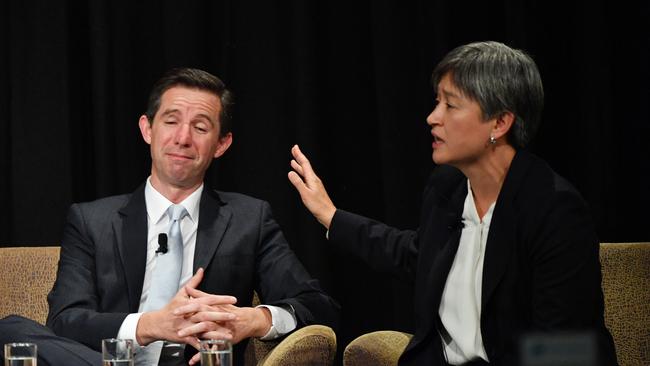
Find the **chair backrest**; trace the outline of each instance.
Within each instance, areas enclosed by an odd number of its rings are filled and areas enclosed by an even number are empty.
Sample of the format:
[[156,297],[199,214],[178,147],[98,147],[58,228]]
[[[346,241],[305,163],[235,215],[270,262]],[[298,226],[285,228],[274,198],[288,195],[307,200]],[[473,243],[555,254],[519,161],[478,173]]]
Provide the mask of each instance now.
[[602,269],[602,284],[605,300],[605,322],[614,339],[618,360],[621,366],[630,365],[650,365],[650,243],[601,243],[600,248],[600,257]]
[[0,270],[2,274],[0,282],[0,318],[13,314],[21,315],[44,324],[46,320],[48,312],[47,295],[51,289],[55,280],[59,257],[60,247],[9,247],[0,249]]

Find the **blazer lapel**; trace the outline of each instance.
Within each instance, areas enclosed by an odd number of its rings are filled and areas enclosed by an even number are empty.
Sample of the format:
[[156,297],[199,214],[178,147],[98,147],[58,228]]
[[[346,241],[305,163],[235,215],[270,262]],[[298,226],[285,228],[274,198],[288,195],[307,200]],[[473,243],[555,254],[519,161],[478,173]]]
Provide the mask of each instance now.
[[207,188],[202,193],[199,212],[199,220],[193,268],[194,272],[199,268],[207,269],[229,225],[232,214],[230,207],[225,203],[221,201],[217,193]]
[[147,214],[144,196],[144,185],[141,185],[131,196],[129,201],[119,212],[120,218],[113,222],[113,228],[117,243],[117,247],[124,270],[128,294],[129,310],[132,312],[137,312],[139,306],[142,290],[146,264],[147,238]]
[[497,201],[490,227],[485,251],[483,275],[481,306],[483,310],[502,278],[511,259],[516,239],[515,223],[516,219],[513,204],[516,194],[523,181],[530,162],[525,152],[518,152],[513,159]]
[[429,276],[429,282],[432,286],[433,304],[436,308],[439,306],[442,294],[446,283],[447,277],[452,265],[458,249],[462,228],[460,222],[462,215],[462,210],[458,212],[451,210],[446,216],[446,226],[444,229],[448,231],[447,240],[441,248],[433,263]]
[[425,299],[425,312],[432,314],[431,321],[427,321],[424,334],[429,334],[429,330],[432,325],[439,321],[438,311],[443,291],[446,283],[447,277],[457,252],[462,229],[462,213],[464,204],[464,200],[467,194],[467,184],[461,184],[459,188],[455,190],[449,198],[440,196],[438,205],[443,212],[441,215],[433,214],[430,219],[439,218],[441,217],[445,219],[430,223],[432,230],[420,240],[425,240],[420,245],[433,245],[435,253],[427,277],[426,284],[429,290],[425,292],[429,294]]

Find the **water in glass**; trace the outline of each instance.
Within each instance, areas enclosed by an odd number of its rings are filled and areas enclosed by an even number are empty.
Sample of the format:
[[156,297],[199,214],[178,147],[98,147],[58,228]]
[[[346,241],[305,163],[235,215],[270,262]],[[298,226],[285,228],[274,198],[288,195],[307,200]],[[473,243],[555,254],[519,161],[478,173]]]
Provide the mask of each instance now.
[[207,351],[203,350],[201,352],[201,366],[232,366],[232,352],[229,350]]
[[37,366],[37,361],[36,357],[30,357],[14,356],[10,356],[5,358],[5,362],[4,365],[7,366]]
[[134,360],[104,360],[103,362],[103,366],[134,366]]

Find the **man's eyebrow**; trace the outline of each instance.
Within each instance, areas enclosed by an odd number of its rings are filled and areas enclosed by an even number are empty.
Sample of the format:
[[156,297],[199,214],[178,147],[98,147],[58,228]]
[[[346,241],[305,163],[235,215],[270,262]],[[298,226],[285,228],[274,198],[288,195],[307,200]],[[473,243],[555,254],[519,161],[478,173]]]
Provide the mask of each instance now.
[[168,109],[162,112],[161,117],[170,115],[178,112],[178,109]]
[[211,117],[207,114],[200,113],[195,116],[195,120],[197,118],[201,118],[206,120],[212,125],[214,125],[214,122]]

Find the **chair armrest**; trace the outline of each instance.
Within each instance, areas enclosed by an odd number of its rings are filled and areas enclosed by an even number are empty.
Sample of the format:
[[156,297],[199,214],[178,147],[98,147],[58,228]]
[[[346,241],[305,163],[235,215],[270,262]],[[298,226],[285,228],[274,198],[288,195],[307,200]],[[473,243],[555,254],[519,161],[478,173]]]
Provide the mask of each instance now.
[[289,335],[273,348],[263,359],[259,361],[258,366],[295,365],[331,365],[334,359],[336,352],[336,336],[333,330],[329,327],[321,325],[310,325],[299,329]]
[[345,350],[343,356],[343,366],[370,365],[397,365],[399,358],[405,349],[412,336],[411,334],[395,331],[377,331],[362,335],[349,343]]

